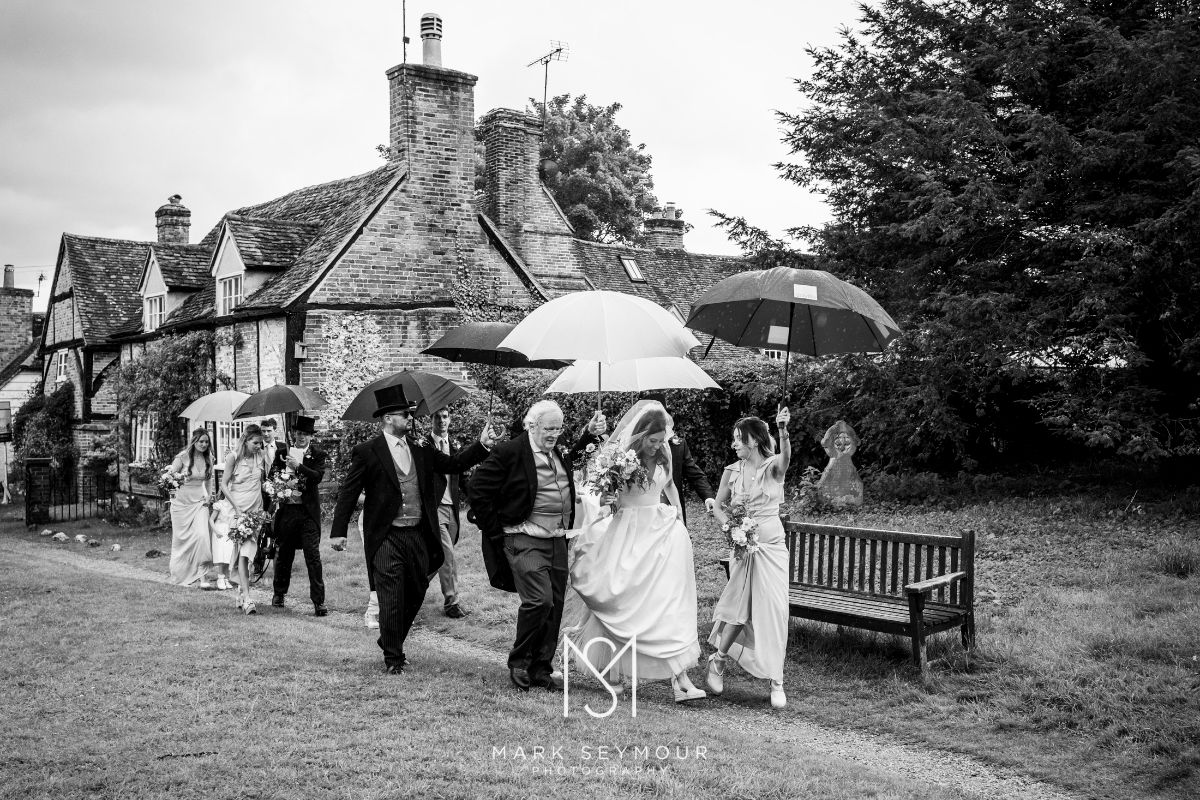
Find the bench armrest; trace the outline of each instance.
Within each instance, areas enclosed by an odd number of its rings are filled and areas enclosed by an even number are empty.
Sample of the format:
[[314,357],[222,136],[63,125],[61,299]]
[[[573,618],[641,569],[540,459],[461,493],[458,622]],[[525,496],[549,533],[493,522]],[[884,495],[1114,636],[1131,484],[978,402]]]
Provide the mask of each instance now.
[[963,580],[968,574],[963,571],[959,571],[921,581],[915,583],[909,584],[904,587],[907,595],[913,595],[926,594],[936,589],[950,586],[955,582]]

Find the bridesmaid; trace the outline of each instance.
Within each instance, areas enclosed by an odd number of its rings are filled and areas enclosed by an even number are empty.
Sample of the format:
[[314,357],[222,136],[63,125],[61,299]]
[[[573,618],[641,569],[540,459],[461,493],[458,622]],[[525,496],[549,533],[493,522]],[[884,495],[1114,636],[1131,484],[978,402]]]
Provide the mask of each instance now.
[[759,523],[756,531],[759,549],[740,560],[731,558],[730,578],[715,607],[709,642],[718,649],[708,661],[707,684],[715,696],[723,692],[723,674],[730,658],[754,677],[770,679],[770,704],[776,708],[786,707],[786,697],[783,687],[783,670],[789,619],[788,590],[788,554],[778,508],[783,499],[785,474],[790,463],[791,448],[787,428],[791,412],[784,406],[776,415],[781,453],[774,455],[774,443],[765,422],[756,417],[743,417],[734,426],[732,448],[740,460],[724,469],[717,495],[716,519],[723,525],[728,519],[724,504],[744,503],[748,515]]
[[[246,426],[236,450],[226,458],[221,485],[225,498],[229,500],[236,513],[263,512],[262,488],[267,466],[262,454],[263,440],[261,429],[256,425],[251,424]],[[256,608],[249,596],[249,564],[256,554],[257,546],[252,540],[233,545],[229,563],[230,567],[238,570],[239,582],[238,608],[249,614],[256,614]]]
[[[174,458],[169,468],[174,474],[183,473],[183,479],[170,503],[172,538],[170,565],[170,579],[174,584],[187,585],[198,582],[201,589],[212,588],[205,576],[207,564],[212,561],[211,542],[209,524],[213,467],[209,434],[203,427],[194,430],[188,446]],[[217,583],[226,580],[223,573]]]

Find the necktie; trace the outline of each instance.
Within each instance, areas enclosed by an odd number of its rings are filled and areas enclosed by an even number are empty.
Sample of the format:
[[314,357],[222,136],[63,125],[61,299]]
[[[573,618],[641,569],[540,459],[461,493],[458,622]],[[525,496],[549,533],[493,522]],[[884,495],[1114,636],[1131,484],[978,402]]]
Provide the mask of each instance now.
[[403,472],[407,473],[411,471],[411,456],[406,442],[403,438],[399,438],[396,443],[397,453],[397,459]]
[[438,449],[444,454],[449,454],[448,440],[445,438],[438,438],[437,441]]

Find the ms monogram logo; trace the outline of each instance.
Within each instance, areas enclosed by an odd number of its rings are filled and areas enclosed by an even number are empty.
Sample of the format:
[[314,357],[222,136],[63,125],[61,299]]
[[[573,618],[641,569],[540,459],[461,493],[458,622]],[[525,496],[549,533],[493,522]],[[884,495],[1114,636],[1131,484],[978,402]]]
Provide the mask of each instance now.
[[[611,685],[606,677],[624,653],[629,652],[632,658],[631,716],[636,717],[637,711],[636,638],[632,639],[623,647],[618,650],[615,644],[605,637],[596,637],[585,643],[581,651],[568,636],[563,635],[563,678],[564,718],[569,716],[570,657],[572,653],[576,656],[576,663],[583,664],[602,685],[611,697],[611,707],[602,713],[594,712],[586,702],[583,709],[594,718],[606,718],[616,710],[621,692],[621,687]],[[613,651],[613,656],[601,670],[597,671],[587,656],[588,651],[596,644],[603,644]]]

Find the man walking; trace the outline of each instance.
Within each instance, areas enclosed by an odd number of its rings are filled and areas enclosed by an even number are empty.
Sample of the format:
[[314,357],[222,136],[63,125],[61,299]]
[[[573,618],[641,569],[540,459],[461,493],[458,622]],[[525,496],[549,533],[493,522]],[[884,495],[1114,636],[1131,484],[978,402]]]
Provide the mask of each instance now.
[[401,675],[408,660],[404,650],[405,639],[420,609],[432,575],[444,561],[440,537],[436,531],[440,496],[434,481],[435,474],[459,474],[485,458],[492,441],[490,427],[485,424],[478,441],[454,456],[408,441],[406,435],[416,403],[408,401],[401,385],[375,390],[376,410],[373,415],[382,421],[382,434],[353,448],[350,466],[340,488],[331,533],[334,550],[345,549],[347,529],[360,493],[365,492],[363,523],[366,551],[372,565],[379,606],[379,644],[383,652],[386,672]]
[[283,607],[290,583],[295,552],[299,547],[303,551],[315,616],[327,616],[320,552],[321,512],[319,494],[319,486],[326,468],[327,454],[312,442],[315,420],[310,417],[298,417],[292,429],[292,447],[304,450],[300,461],[286,451],[281,452],[272,473],[290,471],[297,475],[302,484],[301,497],[279,500],[274,522],[274,531],[277,547],[274,570],[272,607]]
[[[465,617],[469,613],[462,609],[458,602],[456,546],[460,532],[460,508],[462,496],[461,476],[457,474],[446,475],[434,474],[435,495],[439,487],[444,487],[439,495],[438,524],[445,562],[438,571],[439,581],[444,600],[444,612],[447,617],[457,619]],[[459,445],[449,438],[450,414],[449,409],[442,409],[432,415],[432,443],[437,450],[447,456],[459,453]]]

